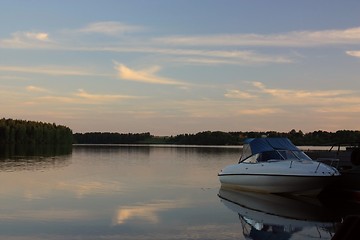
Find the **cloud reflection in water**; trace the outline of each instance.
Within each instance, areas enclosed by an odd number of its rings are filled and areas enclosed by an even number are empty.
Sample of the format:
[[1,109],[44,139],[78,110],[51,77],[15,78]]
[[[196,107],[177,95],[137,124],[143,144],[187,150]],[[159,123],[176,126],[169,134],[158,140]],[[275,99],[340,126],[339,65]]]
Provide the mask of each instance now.
[[145,221],[149,223],[156,224],[160,222],[159,216],[159,212],[164,211],[171,209],[178,208],[185,205],[174,201],[166,200],[161,200],[156,202],[139,205],[130,206],[126,206],[120,207],[117,211],[115,216],[113,220],[113,225],[120,225],[135,219],[139,219]]

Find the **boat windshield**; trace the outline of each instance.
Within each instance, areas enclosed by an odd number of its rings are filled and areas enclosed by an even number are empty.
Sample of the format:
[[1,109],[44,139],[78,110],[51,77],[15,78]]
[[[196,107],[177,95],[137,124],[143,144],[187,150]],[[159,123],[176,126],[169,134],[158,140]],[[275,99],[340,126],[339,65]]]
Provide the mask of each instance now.
[[296,156],[298,159],[303,160],[312,160],[308,155],[301,151],[293,151],[293,152]]
[[242,162],[247,163],[254,163],[271,161],[292,160],[311,160],[311,158],[301,151],[280,150],[276,150],[272,151],[267,151],[260,153],[255,154],[243,160]]

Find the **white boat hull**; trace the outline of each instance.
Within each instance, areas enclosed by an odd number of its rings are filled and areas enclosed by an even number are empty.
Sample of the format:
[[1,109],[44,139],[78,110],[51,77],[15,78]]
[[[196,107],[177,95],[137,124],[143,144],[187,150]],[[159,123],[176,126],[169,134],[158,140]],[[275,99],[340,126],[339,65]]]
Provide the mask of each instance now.
[[238,189],[242,190],[271,193],[286,193],[306,195],[316,195],[327,186],[331,185],[339,175],[337,171],[329,166],[312,161],[303,162],[297,161],[292,163],[289,161],[281,161],[277,162],[253,164],[248,164],[242,163],[228,166],[219,173],[219,180],[224,188]]
[[235,175],[227,176],[221,175],[223,176],[219,176],[221,184],[224,188],[228,188],[244,190],[251,191],[271,193],[289,193],[309,195],[316,195],[322,191],[325,187],[330,185],[335,179],[335,177],[307,176],[292,176],[288,175],[284,176],[274,175]]

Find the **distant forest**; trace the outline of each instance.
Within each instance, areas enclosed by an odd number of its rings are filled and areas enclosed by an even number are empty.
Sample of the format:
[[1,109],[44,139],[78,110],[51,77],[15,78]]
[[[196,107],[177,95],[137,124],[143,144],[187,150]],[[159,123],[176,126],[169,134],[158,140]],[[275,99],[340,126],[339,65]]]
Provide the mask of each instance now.
[[35,144],[47,144],[52,145],[57,144],[73,144],[73,134],[71,129],[65,126],[57,125],[53,123],[46,123],[33,121],[17,120],[1,118],[0,121],[0,144],[12,144],[16,145]]
[[181,134],[174,136],[152,136],[149,132],[143,133],[123,133],[99,132],[77,133],[73,134],[71,128],[53,123],[47,123],[31,121],[7,119],[3,118],[0,121],[0,144],[3,145],[15,144],[13,145],[40,144],[70,144],[74,143],[79,144],[166,144],[193,145],[241,145],[246,138],[253,138],[265,136],[270,137],[287,137],[296,145],[310,145],[319,146],[324,145],[360,143],[360,131],[348,130],[340,130],[335,132],[319,131],[304,133],[301,130],[297,131],[294,129],[288,132],[278,132],[274,131],[260,132],[251,131],[241,132],[206,131],[193,134]]
[[272,131],[262,132],[232,132],[210,131],[206,131],[193,134],[182,134],[174,136],[170,136],[164,137],[154,136],[149,133],[129,133],[125,134],[121,133],[99,132],[81,133],[74,133],[74,143],[83,144],[137,144],[144,143],[194,145],[240,145],[247,138],[253,138],[265,136],[270,137],[287,137],[296,145],[310,145],[319,146],[324,145],[343,144],[360,143],[360,131],[346,130],[340,130],[335,132],[319,131],[304,133],[301,130],[297,131],[293,129],[289,133]]
[[73,135],[74,139],[74,143],[81,144],[133,144],[142,143],[150,141],[151,143],[155,137],[153,136],[149,133],[128,133],[126,134],[122,133],[100,132],[90,132],[88,133],[76,133]]

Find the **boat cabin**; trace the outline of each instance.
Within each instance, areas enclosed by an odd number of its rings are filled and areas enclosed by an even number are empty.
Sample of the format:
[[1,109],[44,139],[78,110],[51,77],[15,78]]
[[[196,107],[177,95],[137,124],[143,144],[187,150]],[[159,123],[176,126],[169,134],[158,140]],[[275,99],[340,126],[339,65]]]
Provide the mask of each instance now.
[[254,139],[249,139],[245,140],[243,147],[243,152],[239,162],[248,163],[255,163],[272,161],[291,160],[312,160],[305,153],[298,148],[287,138],[258,138]]

